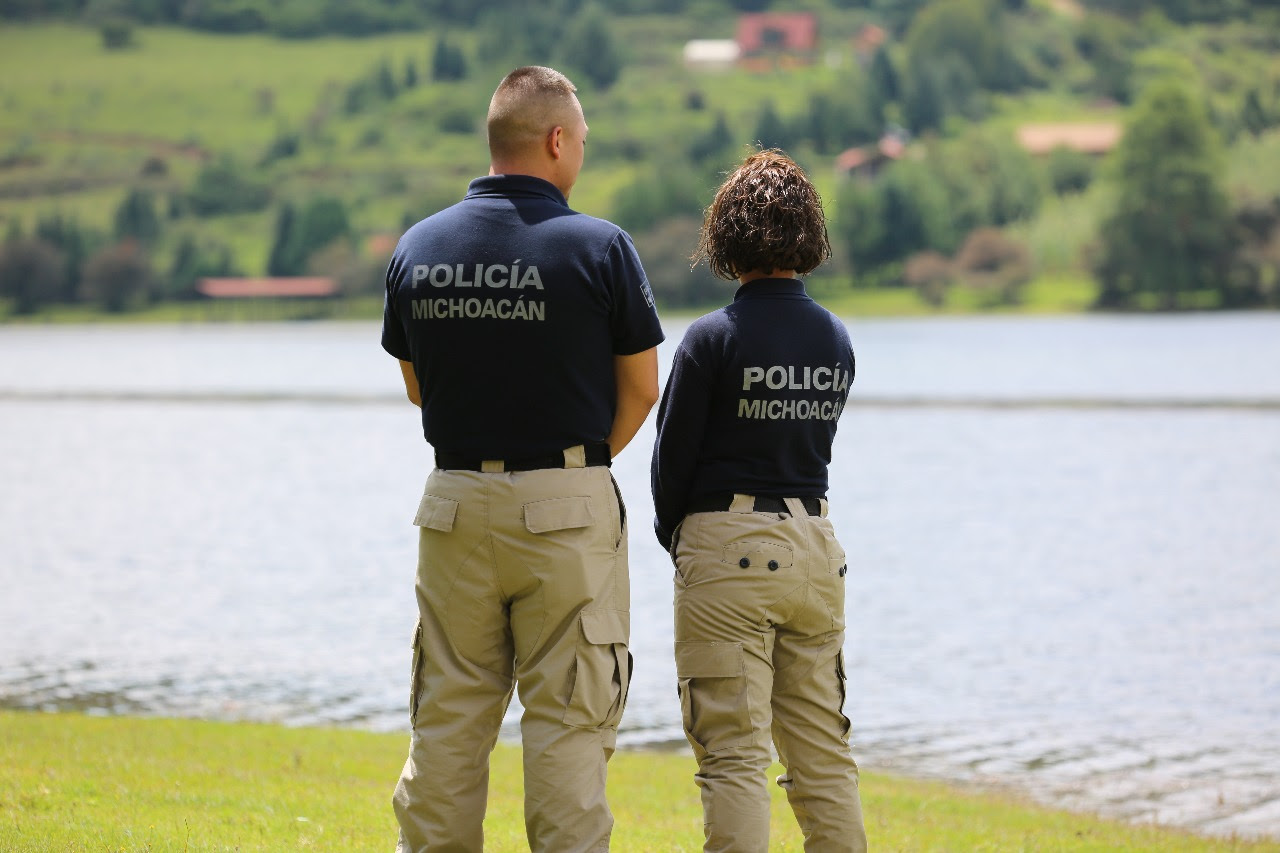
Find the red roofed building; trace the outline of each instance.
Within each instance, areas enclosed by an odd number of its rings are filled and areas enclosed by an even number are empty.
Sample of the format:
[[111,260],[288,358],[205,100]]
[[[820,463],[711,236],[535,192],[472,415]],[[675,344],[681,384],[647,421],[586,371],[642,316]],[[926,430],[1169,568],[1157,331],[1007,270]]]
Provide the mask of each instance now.
[[893,134],[885,134],[877,144],[848,149],[836,157],[835,165],[837,172],[867,178],[873,178],[886,166],[904,156],[906,147],[903,139]]
[[752,58],[769,58],[788,57],[794,59],[810,60],[817,50],[817,19],[815,13],[805,12],[788,13],[778,12],[744,14],[739,16],[735,39],[744,59],[744,64],[753,65]]
[[195,289],[202,295],[211,298],[236,298],[240,299],[259,298],[322,298],[337,295],[337,285],[334,279],[327,277],[264,277],[260,278],[201,278]]

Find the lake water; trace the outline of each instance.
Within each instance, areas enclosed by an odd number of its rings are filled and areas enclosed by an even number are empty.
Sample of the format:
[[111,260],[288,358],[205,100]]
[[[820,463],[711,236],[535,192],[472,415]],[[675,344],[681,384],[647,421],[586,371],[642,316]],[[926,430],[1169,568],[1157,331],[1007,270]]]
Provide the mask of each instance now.
[[[1280,836],[1280,315],[849,321],[860,372],[837,436],[830,513],[848,551],[849,703],[858,757],[865,768],[1017,787],[1051,804],[1211,832]],[[0,328],[0,706],[199,716],[405,729],[416,535],[410,524],[430,458],[393,361],[379,350],[376,323],[228,326]],[[671,656],[670,564],[650,534],[647,477],[651,422],[614,466],[631,511],[634,689],[620,738],[630,745],[682,743]],[[668,322],[663,371],[684,323]]]

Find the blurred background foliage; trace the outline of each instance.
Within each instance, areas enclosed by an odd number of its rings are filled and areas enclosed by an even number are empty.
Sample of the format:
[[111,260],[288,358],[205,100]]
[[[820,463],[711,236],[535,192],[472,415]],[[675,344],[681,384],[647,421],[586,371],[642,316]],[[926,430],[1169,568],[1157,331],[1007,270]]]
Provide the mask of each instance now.
[[[835,257],[811,279],[814,291],[838,308],[873,304],[866,295],[886,295],[895,310],[1150,310],[1280,307],[1280,0],[613,0],[555,0],[542,4],[487,0],[0,0],[0,316],[34,314],[76,304],[116,313],[196,298],[201,276],[324,275],[335,279],[352,313],[377,314],[386,259],[404,227],[462,197],[469,179],[488,171],[483,120],[492,89],[509,68],[528,63],[554,64],[575,79],[592,129],[586,166],[572,197],[574,208],[615,220],[633,234],[663,306],[695,307],[726,300],[732,287],[688,266],[701,212],[725,171],[753,144],[785,148],[807,168],[825,198]],[[817,41],[791,50],[785,43],[728,69],[697,69],[681,59],[687,41],[734,38],[741,13],[810,13],[817,21]],[[1030,144],[1024,131],[1043,125],[1115,128],[1105,143]]]

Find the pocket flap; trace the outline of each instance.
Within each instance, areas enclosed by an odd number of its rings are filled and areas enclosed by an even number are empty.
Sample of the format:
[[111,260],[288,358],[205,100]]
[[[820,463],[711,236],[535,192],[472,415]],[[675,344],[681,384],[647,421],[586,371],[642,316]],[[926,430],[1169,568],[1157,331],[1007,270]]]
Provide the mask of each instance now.
[[742,675],[745,671],[743,650],[741,643],[724,642],[676,642],[676,658],[677,674],[678,678],[733,677]]
[[744,557],[748,559],[751,566],[765,566],[775,560],[780,568],[790,568],[793,563],[793,552],[790,547],[777,543],[761,541],[737,541],[724,546],[723,562],[738,565]]
[[421,499],[417,514],[414,520],[414,525],[444,532],[452,531],[459,501],[427,494]]
[[531,502],[524,505],[524,514],[526,526],[530,532],[541,533],[556,530],[589,527],[594,521],[590,497],[564,497]]
[[629,635],[629,612],[620,610],[588,610],[580,612],[580,619],[585,640],[594,645],[627,644]]

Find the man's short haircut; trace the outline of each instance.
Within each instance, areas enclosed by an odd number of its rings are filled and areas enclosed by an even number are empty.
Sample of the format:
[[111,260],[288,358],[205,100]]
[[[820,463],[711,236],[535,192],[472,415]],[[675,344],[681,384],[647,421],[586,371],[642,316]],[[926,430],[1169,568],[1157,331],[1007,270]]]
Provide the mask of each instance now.
[[487,132],[491,158],[497,160],[520,155],[536,144],[555,126],[567,126],[574,117],[573,103],[576,87],[565,75],[550,68],[539,66],[525,66],[510,72],[498,86],[491,100],[487,118]]
[[733,280],[742,274],[754,271],[793,270],[802,275],[809,273],[832,255],[821,199],[802,168],[781,151],[772,149],[753,152],[723,183],[705,213],[699,243],[692,259],[695,264],[705,259],[712,272],[722,279]]

